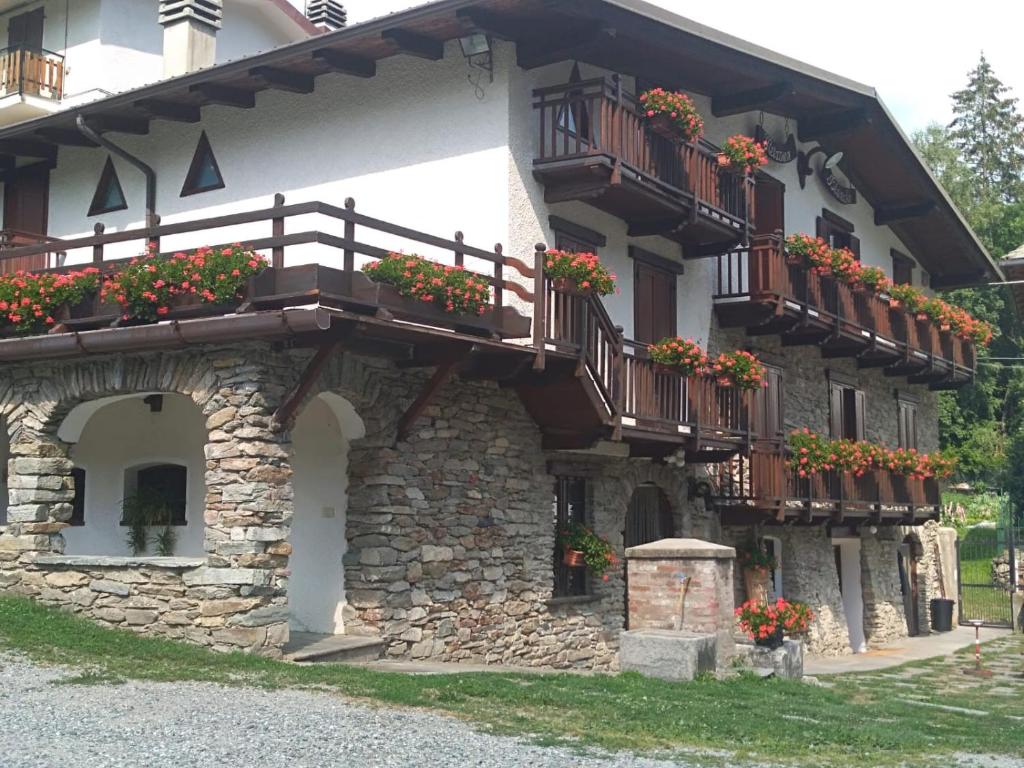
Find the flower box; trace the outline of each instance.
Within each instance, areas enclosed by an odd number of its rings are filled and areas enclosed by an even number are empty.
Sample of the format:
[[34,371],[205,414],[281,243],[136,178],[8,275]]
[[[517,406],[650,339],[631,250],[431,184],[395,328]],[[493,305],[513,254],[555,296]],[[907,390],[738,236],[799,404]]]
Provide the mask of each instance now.
[[59,307],[55,316],[56,324],[49,332],[53,333],[62,332],[69,330],[83,330],[110,326],[116,323],[122,316],[122,310],[118,303],[110,299],[104,300],[100,292],[96,291],[87,294],[79,301],[73,304],[64,303]]
[[665,114],[658,114],[647,119],[647,124],[652,132],[665,139],[676,143],[680,143],[684,141],[684,134],[675,121]]
[[553,289],[558,292],[570,295],[579,296],[588,296],[593,294],[593,288],[584,289],[579,287],[579,283],[576,279],[569,277],[555,277],[551,279]]

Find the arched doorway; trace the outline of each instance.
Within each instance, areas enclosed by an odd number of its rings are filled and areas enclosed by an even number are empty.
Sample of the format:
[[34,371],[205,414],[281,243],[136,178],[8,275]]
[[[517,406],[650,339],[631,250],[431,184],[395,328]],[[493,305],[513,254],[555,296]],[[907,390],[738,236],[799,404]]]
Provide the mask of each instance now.
[[919,554],[921,545],[919,541],[912,533],[905,537],[898,550],[897,555],[901,588],[908,631],[909,636],[914,636],[921,633],[919,603],[920,598],[919,581]]
[[349,402],[338,395],[324,393],[312,399],[299,415],[292,431],[292,456],[294,507],[290,536],[293,551],[288,562],[291,573],[288,586],[289,622],[293,633],[340,634],[344,632],[343,611],[345,600],[343,557],[347,549],[346,524],[348,485],[348,454],[350,441],[365,436],[365,427]]
[[[623,534],[624,549],[674,536],[674,527],[671,508],[668,498],[661,488],[652,483],[644,483],[637,486],[632,495],[627,509]],[[628,603],[628,579],[624,574],[624,627],[628,629],[629,608]]]

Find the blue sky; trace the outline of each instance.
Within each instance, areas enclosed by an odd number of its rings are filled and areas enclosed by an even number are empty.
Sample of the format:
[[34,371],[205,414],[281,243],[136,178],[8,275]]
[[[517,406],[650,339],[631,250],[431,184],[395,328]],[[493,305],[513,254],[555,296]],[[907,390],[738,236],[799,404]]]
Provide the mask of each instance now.
[[[966,82],[966,76],[984,49],[998,76],[1024,100],[1024,58],[1021,37],[1024,26],[1024,3],[1019,0],[974,0],[968,3],[949,0],[861,0],[857,3],[748,0],[712,3],[683,0],[652,0],[656,5],[771,49],[875,87],[906,132],[917,130],[932,121],[947,122],[951,119],[948,96]],[[345,4],[351,24],[419,4],[411,0],[348,0]],[[301,9],[305,0],[290,0]]]

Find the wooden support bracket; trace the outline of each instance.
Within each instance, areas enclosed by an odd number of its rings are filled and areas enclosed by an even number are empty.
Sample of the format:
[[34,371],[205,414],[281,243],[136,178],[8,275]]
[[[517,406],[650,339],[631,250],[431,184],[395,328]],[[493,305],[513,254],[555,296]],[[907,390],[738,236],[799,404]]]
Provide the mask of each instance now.
[[461,362],[461,358],[448,360],[439,364],[429,380],[425,384],[423,389],[399,420],[397,432],[397,438],[401,440],[407,437],[413,425],[436,395],[443,385],[449,380],[457,365]]
[[299,408],[323,370],[333,353],[343,344],[343,340],[336,340],[321,345],[318,349],[293,387],[274,414],[272,418],[272,428],[276,431],[284,431],[292,427]]

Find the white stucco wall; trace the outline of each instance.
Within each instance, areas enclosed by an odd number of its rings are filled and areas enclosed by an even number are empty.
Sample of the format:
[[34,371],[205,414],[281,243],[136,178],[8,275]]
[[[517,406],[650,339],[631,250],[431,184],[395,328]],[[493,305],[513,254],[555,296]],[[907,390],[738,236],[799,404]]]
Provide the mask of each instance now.
[[843,607],[849,629],[849,641],[851,649],[857,654],[867,650],[864,628],[864,607],[860,550],[862,541],[852,538],[832,539],[833,546],[839,546]]
[[140,397],[116,398],[95,412],[87,421],[70,453],[75,465],[86,470],[85,526],[65,528],[66,554],[127,555],[131,553],[125,542],[126,528],[120,525],[121,504],[125,494],[125,473],[128,468],[155,463],[172,463],[186,465],[188,473],[188,488],[186,508],[187,525],[174,527],[178,537],[174,554],[184,556],[204,555],[204,484],[205,462],[203,451],[206,435],[203,416],[193,402],[182,394],[164,394],[162,412],[153,413]]
[[[317,79],[315,96],[272,91],[259,92],[254,111],[217,106],[204,107],[202,126],[155,121],[148,136],[118,137],[122,144],[154,167],[158,175],[157,206],[164,223],[268,206],[275,192],[284,192],[289,202],[321,200],[341,206],[346,197],[355,197],[360,212],[449,238],[462,229],[468,244],[489,248],[508,239],[507,168],[508,97],[506,76],[499,72],[493,85],[484,81],[485,96],[479,100],[467,79],[468,68],[456,42],[448,46],[444,61],[430,62],[402,55],[380,61],[376,79],[361,79],[331,73]],[[116,158],[114,162],[129,205],[127,210],[90,218],[85,215],[106,158],[104,151],[64,148],[51,178],[50,233],[62,237],[89,234],[98,219],[111,231],[142,225],[144,188],[141,173]],[[225,188],[183,198],[178,195],[202,129],[206,130],[226,184]],[[232,228],[193,237],[167,238],[163,248],[195,247],[216,238],[220,243],[269,236],[269,225]],[[365,242],[447,258],[452,257],[393,237],[379,238],[363,230],[356,235]],[[320,216],[289,220],[288,232],[315,228],[342,234],[341,223]],[[340,252],[317,245],[302,251],[290,249],[288,262],[340,259]],[[139,254],[141,243],[127,243],[110,255]],[[85,249],[69,254],[69,263],[90,258]],[[467,259],[468,269],[488,269],[490,265]],[[504,46],[501,55],[511,57],[514,49]]]
[[293,552],[289,562],[291,570],[288,590],[291,627],[296,630],[330,634],[343,633],[344,575],[342,559],[347,549],[345,533],[347,502],[349,442],[365,434],[362,422],[348,403],[335,394],[315,397],[299,415],[292,433],[294,506],[290,537]]
[[[261,0],[223,0],[223,25],[217,36],[216,52],[215,57],[217,64],[262,51],[266,51],[304,37],[295,25],[288,21],[275,25],[270,23],[267,10],[260,8]],[[275,17],[282,14],[275,9],[271,9],[270,15]]]

